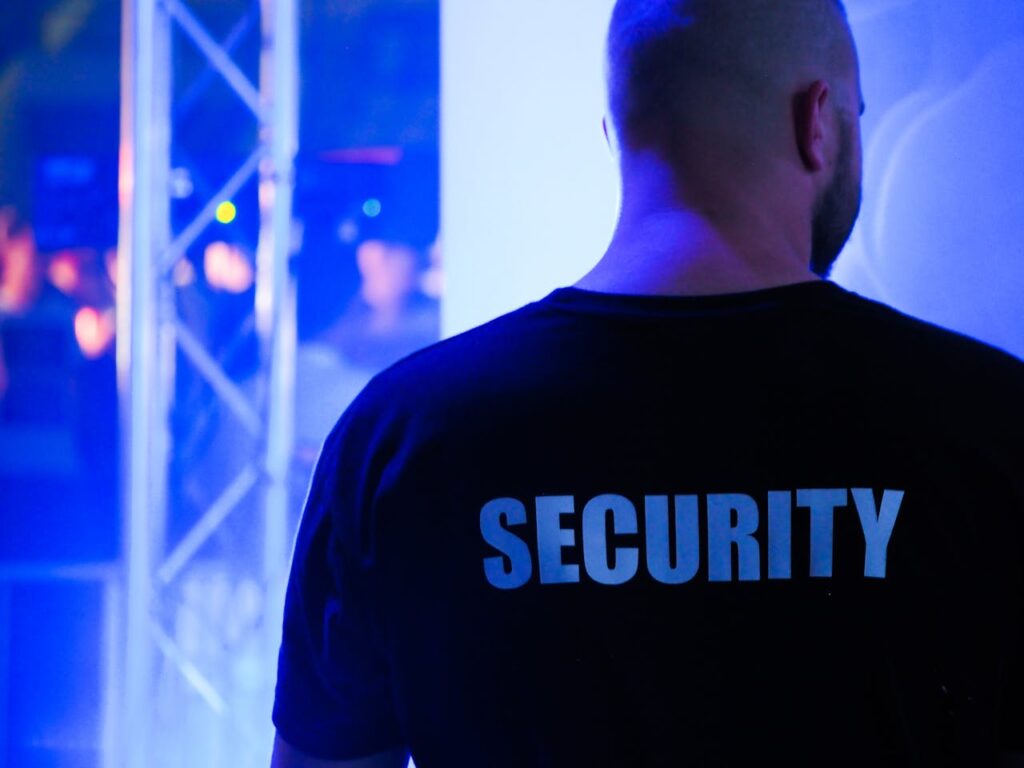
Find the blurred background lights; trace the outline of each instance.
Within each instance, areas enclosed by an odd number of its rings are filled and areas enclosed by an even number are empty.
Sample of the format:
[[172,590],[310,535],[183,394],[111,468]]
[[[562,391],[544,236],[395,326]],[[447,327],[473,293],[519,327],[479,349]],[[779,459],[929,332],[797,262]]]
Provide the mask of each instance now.
[[346,219],[339,224],[337,231],[338,238],[342,243],[349,244],[355,243],[359,235],[359,228],[355,221],[351,219]]
[[117,250],[115,246],[107,249],[103,256],[105,272],[112,286],[116,287],[117,281]]
[[216,213],[216,218],[219,223],[224,224],[230,224],[236,219],[237,213],[237,209],[234,203],[230,201],[224,201],[217,206]]
[[191,196],[194,190],[194,184],[189,169],[182,167],[171,169],[170,179],[171,195],[174,199],[185,199]]
[[52,284],[66,295],[74,295],[81,285],[81,272],[78,260],[73,251],[64,251],[53,256],[47,269],[47,276]]
[[376,218],[382,213],[382,204],[380,200],[376,198],[366,200],[363,206],[363,211],[366,216],[370,218]]
[[181,259],[175,264],[172,274],[172,278],[175,286],[182,288],[191,285],[195,282],[196,274],[195,269],[191,261],[187,259]]
[[93,359],[101,357],[107,350],[114,340],[115,328],[114,310],[101,311],[88,306],[80,308],[76,313],[74,319],[74,326],[75,338],[82,353],[86,358]]
[[239,246],[220,241],[209,243],[204,252],[204,274],[209,287],[231,293],[243,293],[253,286],[255,277],[252,263]]

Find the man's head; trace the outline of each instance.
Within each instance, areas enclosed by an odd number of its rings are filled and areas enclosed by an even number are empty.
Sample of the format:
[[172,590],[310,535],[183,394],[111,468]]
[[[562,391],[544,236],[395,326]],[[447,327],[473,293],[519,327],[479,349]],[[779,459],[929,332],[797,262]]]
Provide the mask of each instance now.
[[608,82],[611,117],[623,157],[652,152],[671,167],[682,202],[692,206],[719,205],[725,188],[773,189],[805,217],[813,252],[810,264],[817,274],[826,274],[849,236],[859,210],[861,173],[859,114],[862,109],[856,51],[840,0],[617,0],[608,38]]

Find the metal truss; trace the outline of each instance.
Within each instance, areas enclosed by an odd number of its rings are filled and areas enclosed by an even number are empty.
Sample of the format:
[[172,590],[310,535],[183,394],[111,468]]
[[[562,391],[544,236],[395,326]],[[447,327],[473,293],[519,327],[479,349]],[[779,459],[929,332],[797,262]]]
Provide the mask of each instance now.
[[[106,764],[141,768],[163,762],[154,754],[153,711],[158,705],[158,668],[171,668],[209,708],[211,715],[225,716],[229,702],[176,640],[157,607],[203,547],[254,490],[261,491],[262,569],[265,646],[275,648],[289,551],[288,476],[292,453],[295,328],[295,291],[290,269],[294,159],[297,147],[297,0],[258,0],[262,40],[259,82],[254,84],[232,58],[232,48],[243,28],[237,27],[223,41],[213,38],[185,0],[123,0],[122,59],[122,106],[117,361],[122,423],[123,527],[123,652],[120,659],[119,712],[110,742],[119,745]],[[232,378],[178,313],[172,272],[214,219],[218,203],[231,197],[257,176],[261,226],[256,250],[254,323],[260,346],[260,386],[255,397]],[[179,233],[171,228],[172,150],[174,139],[172,30],[179,30],[254,117],[259,136],[249,155]],[[257,458],[238,471],[183,537],[168,543],[169,467],[174,451],[174,435],[169,425],[179,357],[188,362],[259,448]],[[226,754],[226,764],[241,765]]]

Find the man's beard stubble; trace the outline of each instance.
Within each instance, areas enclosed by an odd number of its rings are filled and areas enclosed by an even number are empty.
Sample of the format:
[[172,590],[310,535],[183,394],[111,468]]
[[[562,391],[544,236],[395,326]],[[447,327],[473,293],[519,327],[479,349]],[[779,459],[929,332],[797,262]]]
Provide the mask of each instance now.
[[853,177],[853,144],[851,127],[845,122],[840,127],[840,147],[837,168],[832,181],[816,203],[812,224],[812,241],[811,270],[820,277],[827,278],[852,232],[860,210],[862,195],[861,187]]

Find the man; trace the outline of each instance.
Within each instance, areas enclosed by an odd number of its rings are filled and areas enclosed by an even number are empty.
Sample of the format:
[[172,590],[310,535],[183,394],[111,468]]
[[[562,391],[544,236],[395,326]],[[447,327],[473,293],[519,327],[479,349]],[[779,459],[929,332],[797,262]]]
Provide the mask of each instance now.
[[411,752],[419,766],[991,765],[1019,739],[1024,491],[1024,366],[1008,356],[857,297],[823,280],[851,231],[859,207],[861,98],[855,46],[836,0],[618,0],[609,33],[610,132],[619,148],[623,186],[621,221],[606,257],[575,286],[412,357],[376,378],[340,421],[324,448],[300,531],[289,590],[275,711],[277,766],[400,766]]

